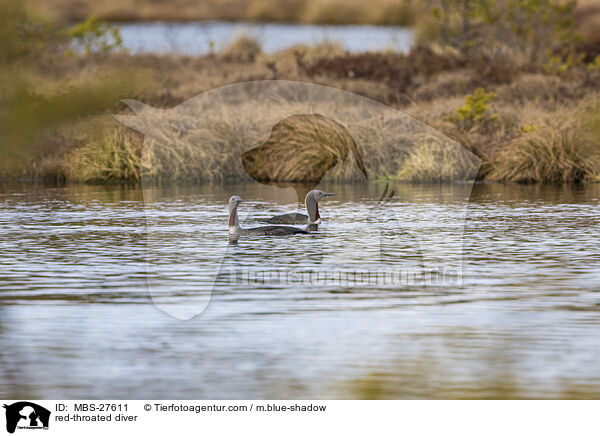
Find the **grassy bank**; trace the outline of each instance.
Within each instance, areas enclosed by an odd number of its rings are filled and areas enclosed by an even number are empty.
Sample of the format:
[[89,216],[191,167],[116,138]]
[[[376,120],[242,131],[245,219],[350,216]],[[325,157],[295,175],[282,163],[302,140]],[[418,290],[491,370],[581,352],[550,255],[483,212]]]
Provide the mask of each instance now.
[[[87,62],[109,68],[116,66],[153,70],[154,76],[153,91],[144,91],[130,96],[158,108],[171,108],[202,92],[227,84],[262,79],[295,80],[322,84],[356,93],[399,109],[444,133],[469,149],[484,161],[478,177],[494,180],[557,182],[594,181],[600,173],[600,149],[597,110],[600,99],[600,70],[584,64],[559,74],[547,73],[543,67],[505,58],[468,58],[455,54],[438,54],[426,48],[417,48],[407,55],[392,53],[374,53],[358,55],[338,54],[333,49],[325,50],[313,47],[287,51],[271,56],[260,54],[253,60],[243,60],[231,54],[195,58],[175,57],[115,55]],[[136,181],[141,177],[139,160],[142,137],[107,117],[99,117],[96,121],[102,134],[93,139],[85,139],[85,135],[75,141],[78,145],[62,154],[63,167],[60,171],[68,180],[87,181],[125,180]],[[403,163],[385,161],[385,149],[362,150],[367,168],[378,168],[377,176],[394,177],[407,181],[431,181],[459,179],[463,173],[461,158],[437,147],[423,145],[410,151],[411,155]],[[216,163],[209,171],[196,177],[201,181],[241,177],[241,167],[228,165],[230,155]],[[240,152],[225,141],[218,147],[233,154]],[[64,69],[91,68],[84,64],[74,63]],[[227,135],[220,130],[221,142]],[[64,137],[78,137],[65,132]]]
[[[202,92],[227,84],[264,79],[292,80],[317,83],[349,91],[395,107],[444,133],[469,149],[484,161],[478,177],[493,180],[556,182],[575,182],[596,180],[600,174],[600,157],[598,106],[600,99],[600,71],[585,64],[560,74],[550,74],[542,68],[508,59],[467,58],[454,54],[437,54],[426,48],[417,48],[407,55],[392,53],[374,53],[358,55],[336,54],[336,50],[313,47],[300,47],[270,56],[260,54],[252,60],[234,56],[230,49],[227,54],[195,58],[171,56],[112,54],[101,58],[73,59],[60,65],[59,77],[78,77],[82,71],[127,69],[142,77],[151,76],[145,89],[131,91],[128,96],[158,108],[171,108]],[[122,126],[107,113],[59,127],[45,137],[44,153],[32,155],[33,162],[18,171],[20,175],[82,182],[139,181],[142,135]],[[376,176],[391,177],[406,181],[434,181],[460,179],[464,173],[460,156],[450,155],[439,147],[415,147],[403,164],[385,159],[386,149],[362,150],[367,168],[378,168]],[[231,157],[240,150],[228,147],[226,131],[214,128],[221,136],[212,140],[224,154],[224,158],[214,162],[209,172],[195,173],[196,182],[243,177],[241,166],[230,166]],[[206,167],[201,148],[203,144],[197,144],[198,167]],[[109,111],[127,113],[127,108],[113,101]],[[174,155],[173,159],[186,161],[185,154]],[[489,97],[484,105],[478,99],[482,94]],[[170,145],[175,150],[176,138]]]
[[[169,132],[161,145],[160,158],[141,163],[143,136],[121,125],[110,116],[114,113],[131,114],[120,98],[136,99],[157,108],[169,109],[205,91],[228,84],[265,79],[289,80],[316,83],[348,91],[399,109],[457,141],[482,160],[479,179],[525,182],[582,182],[600,179],[600,121],[598,114],[600,95],[600,46],[587,41],[558,45],[538,57],[522,50],[480,44],[474,47],[443,46],[439,40],[415,48],[408,54],[389,52],[346,54],[336,44],[294,47],[273,55],[263,54],[258,43],[243,36],[219,53],[201,57],[133,55],[97,43],[97,34],[111,36],[111,31],[92,21],[73,29],[48,31],[47,24],[35,25],[16,8],[9,23],[22,22],[30,33],[24,48],[20,38],[3,38],[0,96],[3,102],[0,113],[2,143],[0,168],[3,178],[36,178],[83,182],[139,182],[143,172],[161,180],[175,177],[199,182],[245,177],[244,169],[238,158],[243,149],[230,130],[249,127],[215,124],[190,135]],[[434,182],[460,180],[471,177],[472,161],[456,149],[442,147],[430,137],[406,137],[411,133],[383,120],[381,125],[361,130],[360,151],[373,176],[413,182]],[[345,169],[333,173],[335,180],[350,180],[359,173]],[[284,137],[313,138],[313,133],[295,132],[283,125]],[[402,143],[404,148],[399,159],[389,159],[390,151]],[[84,45],[81,53],[68,52],[74,40]],[[317,136],[332,138],[329,132]],[[7,30],[9,36],[19,33]]]

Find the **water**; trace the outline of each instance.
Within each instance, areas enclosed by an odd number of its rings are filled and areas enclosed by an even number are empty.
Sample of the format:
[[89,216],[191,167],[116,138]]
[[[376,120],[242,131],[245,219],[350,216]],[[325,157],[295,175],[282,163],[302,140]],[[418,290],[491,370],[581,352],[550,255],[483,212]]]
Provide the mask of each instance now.
[[397,26],[381,26],[357,25],[337,26],[260,23],[217,22],[168,23],[158,22],[119,24],[124,47],[132,52],[177,53],[191,55],[203,55],[226,46],[237,36],[242,34],[257,37],[265,53],[273,53],[298,44],[311,45],[326,42],[339,42],[346,51],[357,52],[392,49],[402,52],[408,52],[413,42],[413,32],[409,28]]
[[[207,291],[196,268],[185,268],[183,260],[214,255],[210,248],[188,246],[188,236],[209,227],[217,247],[227,237],[225,201],[233,192],[245,198],[244,224],[269,213],[290,209],[287,196],[273,203],[273,187],[227,185],[155,189],[148,194],[146,211],[139,188],[82,186],[48,187],[24,184],[0,184],[0,396],[7,398],[414,398],[600,398],[600,246],[600,186],[566,187],[475,185],[468,210],[464,243],[463,286],[423,286],[418,284],[390,287],[304,286],[298,283],[217,285],[206,311],[189,321],[177,320],[155,306],[148,292],[146,265],[147,241],[154,240],[174,274],[191,288],[161,294],[165,308],[174,308],[193,297],[191,290]],[[323,202],[321,210],[326,224],[318,234],[265,241],[245,240],[227,247],[231,256],[250,270],[269,269],[279,262],[311,263],[309,242],[339,251],[359,242],[365,247],[357,258],[367,266],[375,256],[373,248],[377,243],[363,219],[381,195],[381,186],[328,185],[338,195]],[[398,201],[391,206],[409,227],[418,225],[408,219],[412,210],[431,210],[432,230],[427,232],[440,250],[455,247],[448,228],[438,224],[464,191],[460,186],[397,186]],[[151,221],[169,219],[169,234],[148,235],[146,213]],[[407,265],[419,259],[410,241],[398,251]]]

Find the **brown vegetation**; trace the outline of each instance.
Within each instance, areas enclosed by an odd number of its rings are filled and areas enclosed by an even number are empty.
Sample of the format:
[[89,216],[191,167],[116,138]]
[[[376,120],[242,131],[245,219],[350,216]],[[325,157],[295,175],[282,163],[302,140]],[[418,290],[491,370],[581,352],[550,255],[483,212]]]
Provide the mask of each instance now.
[[[26,40],[14,36],[20,33],[7,30],[1,42],[2,68],[0,119],[2,140],[2,176],[61,179],[90,182],[113,181],[139,182],[143,171],[149,170],[156,180],[176,176],[198,181],[235,177],[243,171],[242,165],[232,166],[230,152],[241,152],[240,147],[229,140],[227,126],[215,125],[206,141],[192,144],[169,137],[169,144],[178,160],[151,168],[142,168],[141,153],[142,136],[119,125],[109,114],[124,110],[118,101],[124,97],[137,99],[157,108],[171,108],[203,92],[227,84],[268,79],[275,79],[317,83],[356,93],[404,111],[451,137],[484,161],[478,177],[520,181],[583,181],[599,179],[600,167],[597,158],[599,120],[591,116],[600,97],[600,59],[597,45],[589,43],[570,47],[570,52],[556,51],[537,61],[507,46],[496,50],[459,50],[419,45],[406,55],[390,51],[349,55],[334,44],[293,47],[273,55],[263,54],[257,41],[242,36],[221,52],[201,57],[138,55],[86,46],[86,56],[69,54],[65,34],[77,35],[100,28],[93,20],[71,32],[48,32],[45,25],[31,24],[14,1],[0,0],[0,5],[12,5],[8,13],[1,14],[7,23],[3,30],[21,22],[30,34]],[[423,140],[403,150],[402,161],[386,159],[388,142],[380,149],[367,145],[368,150],[360,150],[374,177],[392,177],[408,181],[442,181],[471,177],[469,159]],[[369,144],[380,132],[365,129],[362,144]],[[335,177],[343,181],[349,174],[338,172]]]
[[[545,139],[544,132],[553,129],[552,120],[568,113],[581,113],[579,101],[585,96],[591,100],[599,98],[600,73],[583,65],[561,74],[547,74],[542,67],[503,57],[501,62],[477,56],[467,60],[464,55],[438,54],[426,48],[416,48],[409,54],[385,53],[326,55],[307,62],[300,51],[291,50],[275,55],[258,54],[252,61],[227,54],[196,57],[113,54],[101,58],[75,59],[63,63],[50,73],[64,78],[75,76],[80,72],[101,69],[135,69],[137,75],[152,75],[151,83],[127,96],[159,108],[171,108],[200,93],[226,84],[265,79],[276,79],[314,82],[350,91],[398,108],[443,132],[472,151],[485,162],[478,177],[527,181],[557,181],[556,177],[547,177],[543,171],[526,177],[517,177],[499,169],[500,155],[505,163],[517,144],[527,144],[533,134],[540,141]],[[140,180],[139,146],[142,136],[132,132],[125,134],[125,130],[106,113],[101,135],[91,135],[80,128],[72,131],[63,126],[58,134],[71,139],[73,151],[57,155],[52,166],[46,166],[47,175],[54,179],[61,174],[74,181]],[[453,170],[438,159],[444,157],[457,164],[464,161],[460,156],[443,155],[437,148],[424,146],[419,150],[415,150],[404,168],[397,167],[395,162],[369,161],[369,169],[375,164],[379,175],[395,175],[404,181],[433,180],[432,171],[440,170],[440,181],[464,177],[463,165]],[[472,94],[479,87],[497,95],[489,104],[489,114],[496,116],[486,122],[460,123],[452,120],[452,115],[464,105],[465,95]],[[600,167],[591,159],[583,172],[567,180],[591,180],[598,175]],[[219,172],[219,163],[215,163],[212,173],[203,175],[197,180],[212,180]],[[120,112],[119,106],[113,106],[111,112]]]
[[589,101],[579,105],[576,109],[566,109],[560,110],[544,125],[531,129],[524,134],[508,142],[494,158],[493,168],[489,178],[521,182],[543,181],[557,183],[575,183],[597,177],[600,166],[600,147],[598,141],[598,128],[597,101],[593,102],[596,107],[590,108]]
[[329,170],[341,162],[345,161],[349,153],[353,155],[355,162],[365,177],[368,176],[356,144],[348,130],[340,124],[322,115],[311,115],[305,114],[291,116],[277,123],[272,129],[271,134],[266,142],[241,154],[241,159],[247,173],[256,180],[264,183],[275,182],[313,183],[315,187]]

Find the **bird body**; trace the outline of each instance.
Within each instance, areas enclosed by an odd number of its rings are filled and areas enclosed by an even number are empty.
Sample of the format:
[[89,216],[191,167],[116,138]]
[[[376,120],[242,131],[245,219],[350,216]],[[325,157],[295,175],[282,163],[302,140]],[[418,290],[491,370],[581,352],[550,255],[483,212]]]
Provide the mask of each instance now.
[[245,229],[240,229],[239,234],[246,235],[271,236],[283,236],[297,234],[305,234],[308,232],[304,230],[292,227],[278,226],[264,226],[260,227]]
[[299,213],[289,213],[275,216],[264,221],[271,224],[309,224],[309,218],[307,215]]
[[318,190],[313,190],[308,192],[305,198],[305,205],[308,215],[297,213],[291,213],[275,216],[265,221],[266,222],[272,224],[319,224],[321,220],[318,207],[318,201],[324,198],[335,195],[335,193],[328,193]]
[[236,237],[240,235],[272,236],[284,236],[296,234],[307,234],[306,230],[291,227],[277,226],[264,226],[246,229],[240,227],[237,211],[237,208],[242,201],[239,196],[232,196],[229,201],[229,210],[230,214],[229,219],[229,231],[230,237]]

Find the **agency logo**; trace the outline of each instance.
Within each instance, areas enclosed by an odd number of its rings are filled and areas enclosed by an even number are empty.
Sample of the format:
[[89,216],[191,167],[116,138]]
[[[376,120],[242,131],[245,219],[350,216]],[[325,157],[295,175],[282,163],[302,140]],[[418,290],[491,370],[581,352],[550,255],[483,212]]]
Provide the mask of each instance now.
[[48,429],[50,416],[51,412],[43,407],[31,402],[22,401],[7,405],[2,405],[6,410],[6,429],[10,434],[14,433],[16,429],[44,429],[44,430]]

